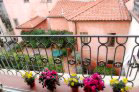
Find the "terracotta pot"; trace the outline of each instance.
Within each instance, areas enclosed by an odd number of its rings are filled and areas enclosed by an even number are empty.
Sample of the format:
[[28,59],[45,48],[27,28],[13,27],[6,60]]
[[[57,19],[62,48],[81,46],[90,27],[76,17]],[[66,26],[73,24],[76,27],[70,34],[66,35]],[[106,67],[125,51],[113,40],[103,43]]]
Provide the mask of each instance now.
[[72,54],[71,53],[71,48],[66,48],[67,50],[68,55]]
[[52,90],[48,90],[48,92],[52,92],[56,92],[55,88],[53,91]]
[[107,64],[107,66],[106,64],[107,68],[112,68],[112,64]]
[[79,92],[78,89],[78,87],[72,87],[71,90],[72,88],[72,92]]
[[29,84],[30,88],[34,88],[35,86],[35,80],[33,83]]

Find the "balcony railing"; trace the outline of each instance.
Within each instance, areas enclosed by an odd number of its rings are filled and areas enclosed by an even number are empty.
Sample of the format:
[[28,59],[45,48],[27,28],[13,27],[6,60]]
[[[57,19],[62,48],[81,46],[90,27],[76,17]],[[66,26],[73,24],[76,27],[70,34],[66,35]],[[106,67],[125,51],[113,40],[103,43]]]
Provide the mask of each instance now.
[[139,64],[135,52],[138,51],[139,42],[138,39],[139,36],[131,36],[109,35],[95,35],[89,36],[81,35],[83,36],[75,35],[23,35],[21,36],[0,36],[1,40],[0,41],[1,48],[0,49],[0,72],[3,74],[15,75],[19,75],[24,71],[34,71],[35,75],[39,75],[42,70],[46,67],[52,70],[56,70],[59,74],[61,78],[66,74],[70,74],[74,73],[79,74],[83,76],[89,75],[95,72],[98,72],[102,74],[104,79],[108,75],[112,78],[116,77],[120,79],[120,78],[124,76],[128,78],[128,77],[132,77],[127,81],[133,85],[134,87],[134,81],[136,80],[139,67]]

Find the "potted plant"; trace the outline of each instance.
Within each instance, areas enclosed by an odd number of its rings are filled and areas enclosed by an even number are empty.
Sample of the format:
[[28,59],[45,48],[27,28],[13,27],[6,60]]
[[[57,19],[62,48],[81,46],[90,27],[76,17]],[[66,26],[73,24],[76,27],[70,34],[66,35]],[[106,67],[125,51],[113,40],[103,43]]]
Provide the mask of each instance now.
[[22,77],[27,84],[28,86],[29,84],[30,88],[33,88],[35,85],[35,76],[31,73],[33,72],[25,72],[25,74],[22,74]]
[[92,74],[90,77],[86,77],[83,81],[84,85],[84,91],[87,92],[97,92],[101,91],[105,88],[104,84],[104,80],[103,82],[101,75],[97,73]]
[[114,77],[111,81],[110,79],[110,85],[112,86],[113,92],[130,92],[128,91],[132,88],[128,86],[127,85],[128,79],[127,78],[123,78],[123,80],[119,80],[115,78]]
[[71,87],[72,91],[73,92],[78,92],[78,88],[81,86],[82,88],[82,83],[80,79],[81,78],[76,75],[78,74],[72,74],[71,73],[70,78],[66,79],[64,78],[65,83],[69,86]]
[[51,71],[46,68],[44,71],[44,73],[43,71],[39,77],[39,83],[42,83],[43,88],[46,87],[48,87],[46,88],[52,92],[54,92],[56,88],[56,85],[60,85],[59,82],[59,80],[57,72],[53,70]]

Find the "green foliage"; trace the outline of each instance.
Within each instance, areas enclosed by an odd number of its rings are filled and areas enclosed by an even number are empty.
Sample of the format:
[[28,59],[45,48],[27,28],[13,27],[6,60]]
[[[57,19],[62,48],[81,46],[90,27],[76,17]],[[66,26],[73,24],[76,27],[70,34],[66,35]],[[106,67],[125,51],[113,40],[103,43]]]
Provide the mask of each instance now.
[[97,66],[93,71],[93,72],[97,72],[101,74],[110,75],[111,75],[111,73],[114,75],[116,75],[116,70],[113,68],[109,68],[105,66]]
[[[43,62],[42,59],[46,57],[44,57],[40,55],[36,55],[28,57],[30,56],[23,54],[12,53],[10,52],[8,53],[6,53],[2,55],[1,53],[0,56],[0,62],[1,68],[15,69],[20,70],[31,70],[40,71],[44,69],[44,67],[48,67],[48,69],[53,70],[57,70],[57,72],[62,72],[62,65],[54,65],[54,62],[52,58],[50,56],[48,60],[49,63]],[[35,59],[33,62],[32,60],[31,62],[30,57]],[[22,61],[21,59],[22,57]]]
[[[23,40],[28,41],[29,41],[30,45],[27,46],[32,46],[33,48],[37,48],[37,47],[41,48],[46,47],[44,48],[49,48],[51,45],[51,43],[55,43],[56,44],[58,48],[69,48],[73,49],[73,47],[75,43],[76,42],[74,38],[68,37],[23,37]],[[46,32],[43,30],[34,30],[30,32],[22,32],[21,35],[66,35],[71,34],[73,33],[63,30],[65,31],[55,30],[48,30],[48,32]],[[37,44],[38,43],[40,44]]]
[[18,51],[22,51],[23,48],[22,45],[18,44],[15,44],[15,49],[18,53]]
[[67,51],[64,47],[64,49],[62,49],[63,55],[66,56],[67,56]]

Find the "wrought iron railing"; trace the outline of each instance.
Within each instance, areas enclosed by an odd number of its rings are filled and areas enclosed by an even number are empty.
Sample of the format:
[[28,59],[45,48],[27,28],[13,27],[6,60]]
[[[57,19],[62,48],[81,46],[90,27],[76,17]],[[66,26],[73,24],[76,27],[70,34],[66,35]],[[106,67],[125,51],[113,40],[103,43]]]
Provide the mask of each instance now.
[[[137,51],[139,44],[138,38],[139,36],[131,36],[109,35],[95,35],[89,36],[81,35],[83,36],[77,35],[24,35],[20,36],[0,36],[1,39],[0,44],[1,45],[0,52],[0,73],[7,74],[11,74],[15,75],[16,72],[17,76],[22,71],[33,71],[37,74],[41,74],[39,73],[46,67],[52,70],[55,70],[61,74],[60,77],[61,77],[65,74],[70,74],[75,73],[83,75],[83,76],[93,74],[91,73],[97,72],[101,73],[103,75],[103,79],[106,76],[111,76],[111,78],[115,77],[116,75],[119,79],[123,76],[128,77],[132,76],[134,77],[129,80],[129,81],[133,86],[133,82],[137,77],[138,70],[136,71],[133,69],[139,69],[139,65],[138,61],[134,58],[135,52]],[[124,64],[127,65],[126,70],[124,68]],[[136,74],[133,76],[132,72]],[[128,50],[131,51],[129,54]]]

